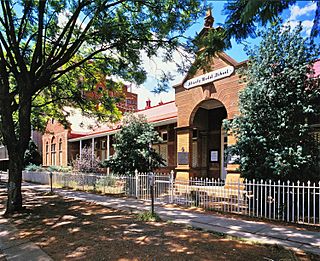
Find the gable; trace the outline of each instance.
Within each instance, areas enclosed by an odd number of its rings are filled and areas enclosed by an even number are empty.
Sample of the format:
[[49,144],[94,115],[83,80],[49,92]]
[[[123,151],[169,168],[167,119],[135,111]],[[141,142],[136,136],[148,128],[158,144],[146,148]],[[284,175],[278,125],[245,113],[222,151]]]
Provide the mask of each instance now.
[[[189,71],[182,82],[172,87],[177,88],[175,87],[183,86],[188,80],[193,79],[197,79],[197,77],[204,75],[208,77],[213,77],[216,73],[218,74],[218,78],[215,79],[217,80],[223,78],[224,78],[223,75],[225,75],[225,77],[229,76],[234,72],[234,69],[238,68],[246,64],[246,62],[243,62],[239,63],[229,56],[223,52],[221,52],[212,57],[210,62],[206,69],[199,69],[194,73],[191,74]],[[220,74],[222,77],[219,77]]]
[[63,125],[56,120],[52,119],[53,120],[49,120],[46,127],[45,132],[45,133],[50,134],[55,134],[59,133],[64,132],[67,130]]

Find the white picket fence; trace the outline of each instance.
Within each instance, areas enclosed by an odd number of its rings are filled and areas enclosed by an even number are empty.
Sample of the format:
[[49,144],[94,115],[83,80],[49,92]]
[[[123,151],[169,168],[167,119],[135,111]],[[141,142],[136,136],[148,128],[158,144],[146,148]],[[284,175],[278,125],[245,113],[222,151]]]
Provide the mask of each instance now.
[[[218,211],[235,213],[249,216],[296,223],[300,223],[314,225],[320,225],[320,182],[316,183],[290,182],[277,182],[258,180],[247,180],[229,183],[225,184],[225,180],[203,179],[201,178],[182,181],[173,179],[173,172],[169,174],[154,173],[154,187],[155,201],[165,203],[172,203],[184,206],[194,206]],[[121,194],[143,200],[150,200],[150,179],[148,174],[135,172],[131,175],[124,175],[116,176],[112,175],[106,176],[94,174],[88,174],[52,173],[52,180],[54,187],[64,187],[89,191],[94,191],[106,194]],[[46,172],[34,173],[36,172],[23,172],[23,179],[26,181],[44,184],[50,184],[50,175]]]

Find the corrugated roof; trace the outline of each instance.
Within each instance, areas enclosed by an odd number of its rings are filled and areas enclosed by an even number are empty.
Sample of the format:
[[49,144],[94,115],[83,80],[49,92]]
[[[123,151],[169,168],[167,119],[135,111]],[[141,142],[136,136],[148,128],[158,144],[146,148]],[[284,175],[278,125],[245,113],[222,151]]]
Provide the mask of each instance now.
[[[146,109],[140,110],[134,114],[142,114],[146,116],[148,122],[154,123],[164,121],[170,119],[177,119],[177,108],[175,104],[175,100],[170,102],[162,103]],[[95,128],[90,131],[85,127],[80,135],[79,131],[79,127],[81,128],[78,123],[81,122],[86,121],[84,116],[79,114],[75,114],[68,117],[68,120],[73,123],[71,126],[71,134],[72,138],[76,138],[77,134],[79,135],[78,137],[91,135],[95,134],[106,133],[120,128],[120,124],[105,124]],[[76,126],[76,131],[72,128]]]
[[175,104],[175,101],[172,101],[170,102],[159,104],[150,108],[138,111],[137,114],[142,114],[146,116],[149,123],[150,122],[155,122],[173,118],[176,118],[177,116],[177,108]]

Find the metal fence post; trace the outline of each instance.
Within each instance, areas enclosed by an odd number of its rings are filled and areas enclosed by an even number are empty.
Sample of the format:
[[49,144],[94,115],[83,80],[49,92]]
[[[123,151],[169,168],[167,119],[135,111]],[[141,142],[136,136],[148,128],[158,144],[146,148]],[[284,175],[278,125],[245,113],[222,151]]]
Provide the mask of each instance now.
[[137,168],[135,171],[135,196],[138,200],[139,196],[139,174]]
[[50,179],[50,192],[53,193],[53,182],[52,177],[53,179],[53,173],[50,171],[49,175]]
[[169,199],[169,203],[173,203],[174,193],[174,172],[172,169],[170,173],[169,186],[169,192],[170,194]]
[[151,212],[153,216],[155,212],[154,211],[154,188],[155,180],[155,176],[153,172],[149,172],[148,174],[149,184],[150,189],[151,203]]

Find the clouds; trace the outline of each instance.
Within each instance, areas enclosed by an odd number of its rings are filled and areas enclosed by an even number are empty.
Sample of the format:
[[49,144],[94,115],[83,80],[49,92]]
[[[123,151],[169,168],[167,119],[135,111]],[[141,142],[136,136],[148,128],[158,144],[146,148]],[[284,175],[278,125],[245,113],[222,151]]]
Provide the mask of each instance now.
[[295,27],[300,23],[300,21],[303,28],[303,32],[308,36],[310,36],[311,30],[313,25],[313,21],[315,13],[315,11],[317,7],[315,2],[310,2],[303,6],[301,7],[297,4],[290,7],[289,12],[290,10],[290,15],[286,22],[286,24],[290,25],[292,29],[293,28]]
[[154,106],[160,103],[161,102],[167,102],[171,101],[175,99],[175,93],[173,88],[169,88],[171,89],[166,93],[155,94],[150,91],[150,89],[144,86],[132,86],[132,92],[137,93],[138,95],[138,108],[140,109],[144,109],[146,106],[146,102],[149,98],[151,101],[151,106]]
[[[132,85],[132,92],[137,93],[138,95],[138,109],[144,109],[146,105],[146,100],[150,99],[152,106],[156,105],[160,102],[166,102],[171,101],[175,99],[174,89],[170,87],[176,83],[180,83],[186,74],[186,72],[181,74],[179,70],[177,65],[187,68],[193,60],[193,55],[180,48],[172,53],[172,61],[164,61],[162,57],[164,56],[164,50],[159,49],[157,57],[149,58],[144,51],[141,56],[143,63],[143,67],[147,72],[147,79],[145,83],[141,86],[137,87]],[[169,74],[174,78],[169,82],[169,88],[168,92],[163,92],[159,94],[154,94],[152,91],[157,85],[161,77],[162,73]]]
[[306,15],[310,15],[309,16],[315,11],[317,7],[315,2],[311,2],[305,6],[301,8],[297,5],[297,4],[290,7],[290,15],[289,20],[295,20],[299,17]]

